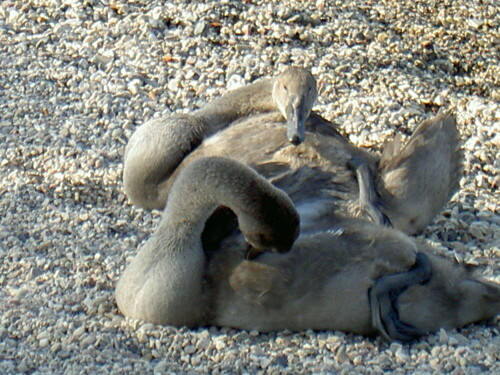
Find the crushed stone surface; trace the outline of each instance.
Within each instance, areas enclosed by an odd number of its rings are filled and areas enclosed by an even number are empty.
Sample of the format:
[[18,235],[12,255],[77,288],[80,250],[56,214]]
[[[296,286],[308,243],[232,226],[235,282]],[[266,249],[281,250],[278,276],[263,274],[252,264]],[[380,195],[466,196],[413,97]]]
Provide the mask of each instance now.
[[159,220],[159,212],[149,213],[131,206],[124,194],[121,181],[123,150],[134,129],[148,119],[164,114],[192,111],[237,85],[282,71],[288,64],[309,67],[318,80],[321,95],[315,109],[340,127],[354,144],[380,151],[382,144],[398,133],[410,135],[421,121],[442,108],[453,108],[464,143],[465,159],[461,189],[423,235],[444,255],[479,266],[482,275],[500,282],[500,217],[499,213],[500,123],[499,6],[495,0],[417,1],[413,0],[315,1],[208,0],[203,2],[144,0],[3,0],[0,5],[0,374],[102,374],[225,373],[442,374],[499,374],[500,340],[498,319],[452,331],[443,330],[411,344],[386,343],[381,340],[337,332],[261,333],[214,327],[195,329],[161,327],[124,318],[117,310],[113,294],[117,279],[140,245],[150,236]]

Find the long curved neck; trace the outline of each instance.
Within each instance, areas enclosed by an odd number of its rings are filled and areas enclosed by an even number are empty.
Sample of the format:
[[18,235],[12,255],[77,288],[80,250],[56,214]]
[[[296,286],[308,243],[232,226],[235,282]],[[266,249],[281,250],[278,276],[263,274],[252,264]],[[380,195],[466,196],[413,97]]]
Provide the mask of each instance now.
[[[185,224],[193,229],[193,224],[200,224],[201,228],[217,206],[226,206],[238,214],[246,210],[245,205],[251,203],[250,192],[247,187],[256,183],[256,173],[250,173],[249,168],[235,161],[221,158],[204,158],[189,164],[177,178],[171,188],[167,203],[162,219],[162,224]],[[254,190],[251,195],[258,195],[259,191]]]
[[[299,219],[293,204],[286,194],[273,186],[266,180],[249,167],[234,160],[223,158],[212,157],[200,159],[190,164],[178,177],[172,186],[163,215],[159,230],[165,233],[174,232],[177,238],[200,238],[206,222],[217,206],[223,206],[228,207],[236,214],[241,231],[247,236],[247,240],[253,236],[260,241],[263,237],[276,249],[289,249],[298,234],[299,226]],[[260,242],[256,245],[268,245]]]
[[232,122],[239,118],[244,117],[256,112],[266,112],[278,109],[273,99],[272,93],[274,78],[263,79],[251,84],[235,90],[228,93],[201,108],[193,113],[194,116],[205,124],[207,133],[211,134],[226,127]]

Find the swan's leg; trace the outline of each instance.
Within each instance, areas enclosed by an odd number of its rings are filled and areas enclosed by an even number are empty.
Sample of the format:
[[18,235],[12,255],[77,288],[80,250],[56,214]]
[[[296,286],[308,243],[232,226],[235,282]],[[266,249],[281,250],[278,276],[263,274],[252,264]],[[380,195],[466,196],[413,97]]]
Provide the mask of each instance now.
[[417,283],[421,284],[429,281],[432,272],[429,259],[424,253],[417,253],[415,265],[409,271],[382,277],[377,280],[369,291],[369,296],[372,318],[372,324],[386,340],[409,341],[426,333],[416,328],[399,320],[399,316],[397,308],[397,300],[399,295],[408,287]]
[[354,156],[349,162],[348,166],[355,171],[359,188],[359,209],[362,213],[367,214],[374,223],[389,227],[393,226],[392,225],[389,219],[381,210],[382,203],[376,190],[374,182],[374,178],[368,163],[360,156]]
[[435,118],[422,122],[404,146],[399,137],[385,147],[380,163],[380,183],[377,187],[381,195],[386,213],[395,227],[408,234],[414,234],[424,230],[437,213],[441,210],[458,187],[461,174],[462,157],[460,147],[460,138],[454,117],[450,114],[440,113]]

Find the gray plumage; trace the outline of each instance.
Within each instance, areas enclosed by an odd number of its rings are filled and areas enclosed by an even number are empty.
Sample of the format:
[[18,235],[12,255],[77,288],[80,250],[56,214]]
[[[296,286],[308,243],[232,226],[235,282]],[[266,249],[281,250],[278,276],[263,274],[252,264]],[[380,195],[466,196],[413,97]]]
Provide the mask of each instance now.
[[[221,114],[222,122],[205,123],[188,117],[163,124],[160,132],[150,134],[146,125],[138,129],[127,148],[126,162],[126,189],[128,194],[144,182],[131,181],[138,176],[153,187],[154,194],[139,192],[140,206],[162,208],[166,205],[161,224],[125,271],[117,286],[116,297],[120,310],[127,316],[162,324],[197,326],[210,324],[265,331],[275,330],[330,329],[366,334],[378,332],[388,339],[406,340],[441,328],[458,327],[495,316],[500,310],[500,287],[476,277],[456,262],[435,256],[431,249],[407,236],[425,228],[457,188],[460,176],[461,156],[458,132],[452,114],[443,113],[421,124],[405,145],[397,140],[387,145],[381,158],[354,147],[341,137],[332,125],[312,112],[307,120],[305,138],[299,145],[289,144],[285,116],[274,108],[254,110],[247,109],[231,108],[237,116]],[[372,210],[380,212],[396,229],[381,226]],[[164,150],[155,157],[139,154],[139,150]],[[224,96],[217,102],[227,103]],[[188,129],[186,135],[178,129]]]

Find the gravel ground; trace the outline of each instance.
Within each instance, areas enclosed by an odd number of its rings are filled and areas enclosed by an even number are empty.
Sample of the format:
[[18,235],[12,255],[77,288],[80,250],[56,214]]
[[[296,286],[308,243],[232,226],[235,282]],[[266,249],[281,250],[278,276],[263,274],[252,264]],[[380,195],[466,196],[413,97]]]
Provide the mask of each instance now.
[[349,133],[351,142],[380,151],[380,145],[396,133],[410,134],[421,120],[442,107],[454,107],[464,142],[466,163],[460,191],[423,236],[435,244],[439,252],[480,266],[480,273],[500,282],[499,148],[500,126],[499,5],[494,1],[459,0],[441,1],[390,0],[342,1],[224,1],[210,0],[202,2],[145,0],[3,0],[0,11],[0,373],[66,374],[181,373],[403,373],[500,374],[499,320],[450,332],[441,331],[410,345],[388,344],[377,338],[369,338],[337,332],[313,332],[264,334],[221,328],[191,330],[155,326],[123,318],[118,312],[113,297],[114,286],[124,267],[158,223],[159,215],[134,208],[124,196],[121,181],[123,147],[136,126],[161,113],[190,111],[239,84],[276,73],[289,64],[310,67],[318,79],[321,97],[315,109]]

